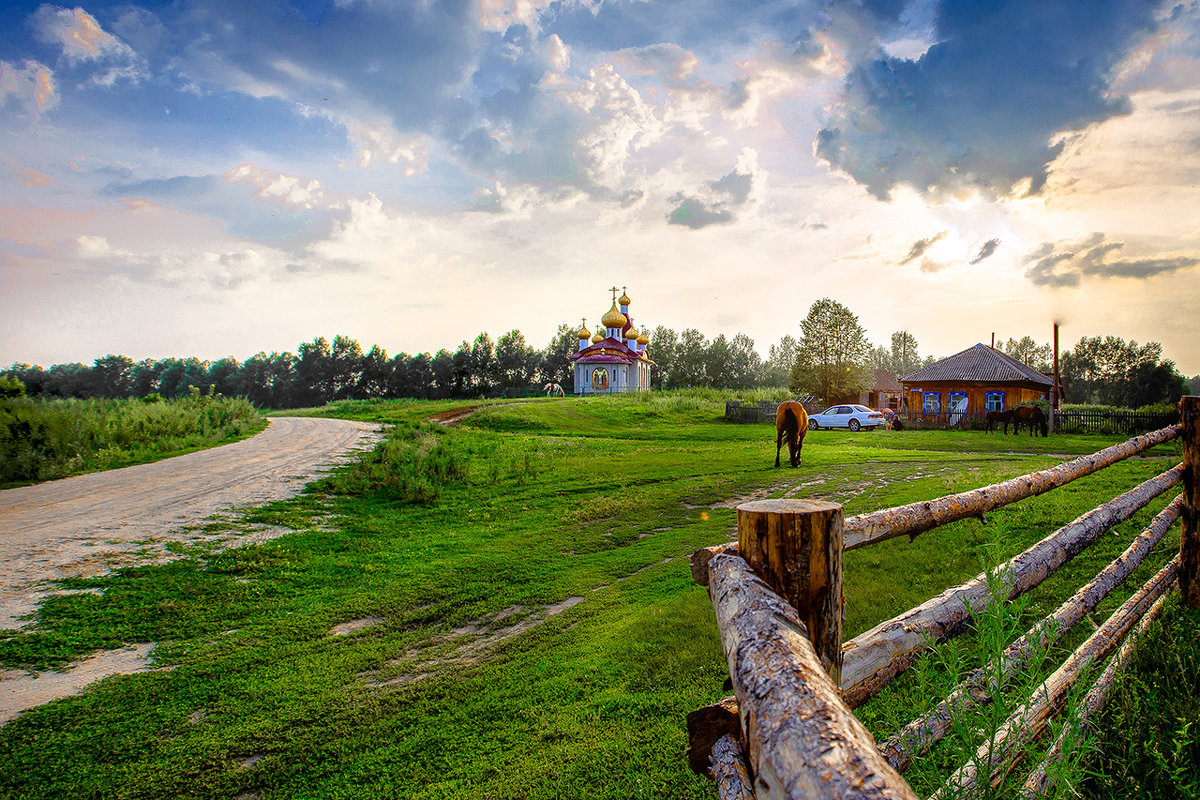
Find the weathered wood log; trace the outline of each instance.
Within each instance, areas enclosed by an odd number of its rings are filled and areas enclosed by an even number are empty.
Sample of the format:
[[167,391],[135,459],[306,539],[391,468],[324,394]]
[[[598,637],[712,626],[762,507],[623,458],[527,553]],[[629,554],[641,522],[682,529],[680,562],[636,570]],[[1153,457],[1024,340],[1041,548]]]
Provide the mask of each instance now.
[[1021,499],[1039,495],[1176,437],[1182,432],[1182,425],[1176,425],[1133,438],[1125,442],[1047,469],[1031,473],[971,491],[859,515],[847,519],[844,528],[844,543],[847,551],[899,536],[912,537],[943,524],[979,515]]
[[1126,670],[1139,644],[1141,638],[1161,611],[1168,595],[1164,594],[1154,604],[1127,637],[1088,692],[1076,707],[1074,717],[1048,750],[1043,760],[1028,776],[1019,796],[1025,800],[1042,797],[1053,791],[1055,783],[1055,774],[1050,767],[1063,759],[1065,746],[1069,739],[1075,742],[1088,730],[1094,726],[1096,720],[1105,707],[1118,676]]
[[1188,396],[1181,398],[1179,406],[1182,419],[1183,438],[1184,492],[1186,501],[1181,534],[1181,567],[1180,582],[1183,601],[1189,608],[1200,609],[1200,397]]
[[719,800],[755,800],[753,785],[746,767],[743,752],[736,738],[725,734],[713,744],[711,755],[711,771],[717,786]]
[[805,626],[816,653],[835,684],[840,681],[842,661],[842,534],[843,510],[840,504],[821,501],[793,499],[749,501],[737,506],[739,554],[772,589],[796,609]]
[[748,764],[755,777],[755,795],[761,800],[780,798],[819,800],[823,798],[917,798],[911,789],[880,755],[869,732],[840,700],[837,689],[820,662],[795,609],[772,591],[739,556],[723,554],[709,562],[709,589],[720,632],[722,647],[739,705]]
[[1145,613],[1176,581],[1181,560],[1177,556],[1132,596],[1041,685],[977,751],[974,757],[949,777],[943,786],[929,800],[944,800],[949,797],[972,798],[981,795],[983,782],[997,785],[1014,759],[1022,754],[1026,744],[1039,736],[1050,720],[1062,706],[1079,675],[1092,663],[1107,656]]
[[730,735],[737,739],[741,739],[741,727],[736,698],[728,697],[715,704],[692,711],[686,716],[689,744],[687,753],[690,768],[698,774],[710,777],[714,777],[710,770],[710,760],[714,744],[722,737]]
[[693,552],[690,557],[690,566],[693,579],[698,585],[707,587],[709,583],[709,574],[708,565],[710,560],[718,554],[737,554],[738,550],[737,542],[735,541],[699,549]]
[[[969,581],[947,590],[922,604],[854,638],[843,646],[842,696],[848,705],[857,708],[897,674],[914,652],[924,649],[929,639],[943,640],[960,634],[974,613],[989,601],[987,573],[982,573]],[[1075,519],[997,569],[1006,587],[1006,599],[1010,600],[1035,587],[1088,546],[1109,527],[1127,519],[1181,479],[1181,464],[1153,478]]]
[[[914,536],[943,524],[970,517],[979,517],[987,512],[1019,500],[1038,495],[1065,484],[1176,437],[1183,430],[1180,424],[1146,434],[1086,456],[1081,457],[1048,469],[1027,474],[985,487],[937,499],[862,514],[844,519],[843,544],[845,550],[852,550],[899,536]],[[736,543],[726,543],[696,550],[691,557],[691,570],[695,582],[702,586],[708,586],[707,562],[717,554],[736,552]]]
[[972,673],[934,708],[904,726],[880,746],[881,751],[897,771],[904,772],[914,758],[926,752],[950,732],[953,719],[969,709],[986,702],[1034,656],[1045,652],[1045,648],[1057,641],[1092,610],[1140,565],[1179,517],[1183,506],[1183,498],[1181,494],[1158,514],[1121,555],[1027,633],[1009,645],[999,657],[999,663],[991,662]]

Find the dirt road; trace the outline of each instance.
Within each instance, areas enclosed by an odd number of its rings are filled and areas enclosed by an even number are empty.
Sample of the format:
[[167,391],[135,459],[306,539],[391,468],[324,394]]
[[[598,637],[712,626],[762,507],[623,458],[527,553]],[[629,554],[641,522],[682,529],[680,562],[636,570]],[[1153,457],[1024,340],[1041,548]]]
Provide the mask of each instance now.
[[0,491],[0,629],[20,627],[22,620],[53,587],[52,582],[65,577],[99,575],[119,566],[169,559],[170,542],[221,539],[229,546],[278,535],[279,531],[259,530],[246,534],[245,524],[205,533],[196,529],[212,516],[239,507],[259,505],[295,495],[310,481],[327,473],[334,464],[380,438],[376,424],[317,418],[273,418],[266,431],[243,441],[158,462],[69,478],[33,486]]

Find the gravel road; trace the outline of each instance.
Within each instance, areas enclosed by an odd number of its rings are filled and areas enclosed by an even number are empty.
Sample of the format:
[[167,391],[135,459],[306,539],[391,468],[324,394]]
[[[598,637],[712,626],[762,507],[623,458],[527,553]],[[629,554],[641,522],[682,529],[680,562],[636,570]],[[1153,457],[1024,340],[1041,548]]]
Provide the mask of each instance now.
[[[215,514],[295,496],[309,482],[325,474],[337,463],[379,440],[379,425],[319,418],[272,418],[268,429],[250,439],[149,464],[83,475],[31,486],[0,491],[0,629],[20,627],[57,580],[71,576],[96,576],[116,567],[164,559],[169,543],[206,538],[195,529]],[[217,534],[230,546],[279,533],[260,531],[245,535],[245,524]]]

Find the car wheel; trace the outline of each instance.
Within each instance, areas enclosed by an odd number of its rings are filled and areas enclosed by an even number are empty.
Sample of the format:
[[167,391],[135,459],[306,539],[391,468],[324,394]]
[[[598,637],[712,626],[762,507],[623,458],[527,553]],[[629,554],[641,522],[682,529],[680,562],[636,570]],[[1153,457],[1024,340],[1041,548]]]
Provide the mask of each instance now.
[[848,424],[849,430],[853,432],[857,432],[860,428],[860,423],[856,419],[851,419]]
[[810,420],[808,424],[808,429],[813,431],[818,430],[819,426],[815,420]]

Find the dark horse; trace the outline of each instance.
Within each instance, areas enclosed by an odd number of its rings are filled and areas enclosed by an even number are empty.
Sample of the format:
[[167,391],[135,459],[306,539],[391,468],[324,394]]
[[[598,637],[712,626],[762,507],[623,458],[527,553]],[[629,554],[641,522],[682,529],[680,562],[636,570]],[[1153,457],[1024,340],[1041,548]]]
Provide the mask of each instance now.
[[799,466],[802,446],[804,437],[808,430],[808,416],[806,411],[800,403],[795,401],[787,401],[778,405],[776,414],[777,436],[777,454],[775,467],[780,467],[780,453],[785,436],[789,449],[790,466],[795,467]]
[[995,426],[1000,423],[1004,424],[1005,433],[1007,433],[1007,428],[1013,412],[1011,411],[989,411],[985,416],[986,424],[985,433],[989,433],[993,431]]
[[1048,437],[1048,421],[1043,411],[1035,406],[1019,406],[1012,410],[1012,418],[1014,426],[1014,436],[1018,433],[1022,426],[1028,426],[1032,437],[1039,429],[1043,437]]

